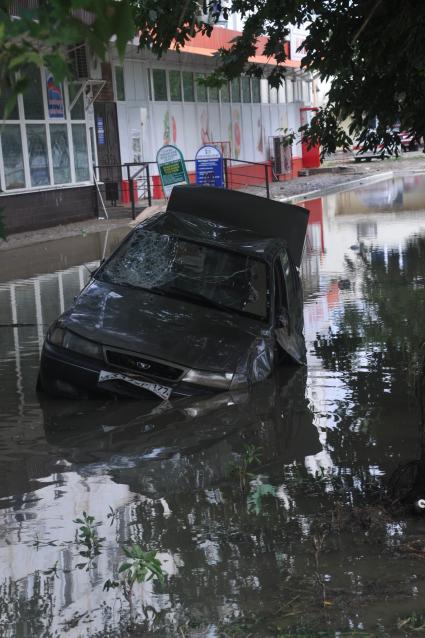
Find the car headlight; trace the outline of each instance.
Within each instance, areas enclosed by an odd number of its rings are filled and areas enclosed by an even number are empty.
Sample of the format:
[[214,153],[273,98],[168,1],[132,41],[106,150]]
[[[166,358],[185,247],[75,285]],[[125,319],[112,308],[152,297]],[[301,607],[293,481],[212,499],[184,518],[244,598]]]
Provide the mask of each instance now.
[[233,373],[222,373],[201,371],[192,369],[183,377],[182,381],[206,387],[210,387],[223,389],[227,389],[229,388],[233,378]]
[[60,327],[55,327],[47,334],[47,341],[50,343],[84,355],[89,357],[103,360],[103,355],[101,345],[95,342],[81,337],[72,332]]

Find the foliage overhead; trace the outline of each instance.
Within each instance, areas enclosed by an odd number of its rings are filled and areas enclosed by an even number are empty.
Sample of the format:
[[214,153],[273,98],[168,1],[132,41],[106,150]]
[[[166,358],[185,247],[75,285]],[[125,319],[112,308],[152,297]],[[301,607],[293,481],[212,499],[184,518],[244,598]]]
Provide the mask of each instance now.
[[59,82],[73,73],[68,62],[68,51],[86,41],[91,51],[103,59],[107,50],[111,38],[115,38],[115,43],[119,54],[123,56],[128,40],[134,36],[135,30],[132,7],[129,0],[45,0],[27,3],[35,8],[20,9],[18,18],[12,16],[14,3],[10,0],[0,0],[0,96],[5,104],[6,115],[12,110],[17,94],[24,90],[28,79],[33,72],[34,66],[46,66]]
[[[66,60],[66,49],[85,40],[96,54],[103,58],[111,38],[115,37],[119,53],[123,55],[126,43],[135,33],[139,33],[139,46],[160,57],[171,47],[182,49],[191,37],[199,33],[210,35],[221,12],[238,12],[245,17],[243,33],[232,42],[230,48],[220,50],[217,56],[217,67],[209,82],[216,84],[245,72],[260,77],[265,75],[273,86],[278,86],[285,74],[284,66],[278,64],[261,67],[250,63],[249,58],[254,54],[259,36],[265,35],[268,39],[262,54],[273,57],[282,64],[285,60],[285,42],[289,36],[289,24],[299,27],[309,25],[309,33],[304,43],[306,54],[302,61],[302,68],[329,83],[328,105],[313,119],[312,125],[300,132],[312,143],[319,138],[324,152],[334,151],[336,147],[348,148],[358,138],[367,148],[376,149],[381,142],[389,152],[394,152],[397,138],[387,132],[399,121],[402,130],[414,131],[419,137],[425,135],[425,111],[422,104],[425,91],[425,47],[422,35],[425,22],[425,4],[421,0],[273,0],[188,0],[179,3],[170,0],[41,0],[38,8],[24,12],[20,20],[12,20],[7,10],[12,0],[0,0],[0,72],[2,93],[6,90],[5,83],[12,84],[12,92],[22,91],[24,78],[15,79],[13,72],[28,64],[47,65],[59,81],[70,73]],[[79,9],[91,13],[90,25],[80,19]],[[378,117],[378,128],[372,133],[369,122]],[[341,129],[340,122],[350,120],[348,134]]]

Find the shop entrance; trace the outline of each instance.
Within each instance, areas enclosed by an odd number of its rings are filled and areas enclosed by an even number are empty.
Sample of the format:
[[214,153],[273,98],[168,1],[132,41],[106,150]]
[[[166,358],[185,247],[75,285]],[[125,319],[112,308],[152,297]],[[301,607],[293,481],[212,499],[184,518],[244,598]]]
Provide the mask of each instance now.
[[121,179],[121,170],[116,168],[121,163],[116,104],[113,102],[100,102],[96,101],[94,105],[96,133],[96,143],[97,147],[98,163],[101,167],[99,177],[101,181],[108,180],[119,182]]

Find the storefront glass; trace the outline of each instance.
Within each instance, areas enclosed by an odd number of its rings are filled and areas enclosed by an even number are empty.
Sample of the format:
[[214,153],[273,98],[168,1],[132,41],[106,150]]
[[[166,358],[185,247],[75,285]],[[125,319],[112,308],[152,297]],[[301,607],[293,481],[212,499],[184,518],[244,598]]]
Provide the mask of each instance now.
[[153,83],[154,93],[154,97],[155,101],[167,101],[167,89],[166,74],[165,70],[159,69],[153,69],[152,72]]
[[[71,120],[81,120],[85,119],[84,99],[82,93],[81,93],[72,108],[71,113]],[[69,105],[71,105],[74,99],[78,92],[81,88],[81,84],[79,83],[70,82],[68,86],[69,98]]]
[[71,182],[70,162],[68,141],[67,128],[65,124],[55,124],[50,126],[50,134],[53,170],[54,184],[63,184]]
[[204,85],[199,83],[199,80],[203,80],[204,76],[203,74],[197,74],[196,77],[197,82],[196,83],[196,91],[197,101],[200,102],[207,102],[207,87]]
[[181,71],[171,70],[169,73],[170,97],[171,101],[182,101],[181,77],[180,72]]
[[194,75],[192,72],[182,71],[183,88],[184,100],[186,102],[195,102],[194,79]]
[[20,125],[5,125],[1,130],[1,139],[5,180],[6,189],[24,188],[25,184],[25,180]]
[[242,98],[244,103],[250,103],[251,101],[250,77],[243,77],[241,78],[242,82]]
[[45,124],[28,124],[26,127],[31,185],[32,187],[47,185],[50,183],[48,159],[46,133]]
[[25,118],[28,120],[45,120],[43,97],[40,77],[40,73],[35,70],[28,74],[28,84],[23,97]]
[[234,78],[231,82],[231,94],[232,102],[235,103],[240,103],[241,101],[241,93],[240,78]]
[[230,97],[229,84],[227,81],[226,83],[222,85],[220,90],[221,96],[221,102],[227,103],[230,102]]
[[76,181],[84,181],[89,179],[89,170],[87,146],[86,128],[84,124],[72,124],[72,134],[74,150],[74,164],[76,177]]

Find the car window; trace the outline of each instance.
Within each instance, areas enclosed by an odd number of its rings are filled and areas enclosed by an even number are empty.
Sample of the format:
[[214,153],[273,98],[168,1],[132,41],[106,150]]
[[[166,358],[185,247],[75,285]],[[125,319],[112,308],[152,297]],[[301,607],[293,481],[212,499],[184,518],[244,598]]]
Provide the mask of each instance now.
[[141,230],[135,232],[116,252],[99,272],[97,278],[108,282],[136,287],[167,295],[188,298],[201,303],[219,306],[224,309],[250,315],[256,318],[266,319],[268,315],[268,276],[266,263],[256,258],[232,251],[183,239],[175,236],[157,233],[153,231]]

